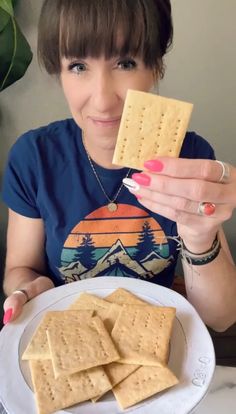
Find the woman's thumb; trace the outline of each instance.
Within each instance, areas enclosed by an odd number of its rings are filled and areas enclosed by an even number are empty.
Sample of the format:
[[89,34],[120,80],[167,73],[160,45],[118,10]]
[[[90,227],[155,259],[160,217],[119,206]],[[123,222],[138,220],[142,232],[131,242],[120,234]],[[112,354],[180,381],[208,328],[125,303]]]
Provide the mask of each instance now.
[[7,297],[3,305],[4,310],[3,323],[5,325],[10,322],[11,322],[17,318],[21,313],[24,305],[26,301],[24,295],[11,294],[9,297]]

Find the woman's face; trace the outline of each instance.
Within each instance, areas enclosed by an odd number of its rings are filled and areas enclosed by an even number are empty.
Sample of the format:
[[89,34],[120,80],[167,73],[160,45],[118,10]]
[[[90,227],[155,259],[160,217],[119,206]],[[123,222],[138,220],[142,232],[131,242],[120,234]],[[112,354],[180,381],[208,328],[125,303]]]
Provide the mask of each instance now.
[[141,60],[136,58],[114,58],[107,60],[103,58],[89,58],[83,59],[62,59],[61,82],[71,113],[75,121],[84,131],[85,136],[96,145],[103,145],[102,142],[107,146],[114,149],[121,117],[127,90],[132,89],[143,91],[150,91],[154,84],[153,70],[146,68]]

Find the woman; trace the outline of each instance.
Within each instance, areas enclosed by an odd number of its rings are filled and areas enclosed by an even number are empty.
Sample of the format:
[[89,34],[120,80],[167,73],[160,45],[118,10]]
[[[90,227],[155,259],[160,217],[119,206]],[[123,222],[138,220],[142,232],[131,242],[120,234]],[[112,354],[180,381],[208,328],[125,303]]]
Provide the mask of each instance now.
[[[7,298],[4,304],[4,324],[13,321],[20,313],[25,302],[46,290],[65,283],[90,277],[109,275],[136,277],[166,286],[171,287],[180,246],[183,259],[185,282],[189,300],[196,308],[206,324],[217,330],[224,330],[236,321],[236,269],[221,227],[222,222],[230,218],[235,202],[234,190],[236,179],[236,170],[231,166],[214,160],[214,151],[204,139],[193,133],[187,133],[178,159],[165,158],[145,161],[145,173],[112,165],[112,159],[127,88],[149,92],[164,74],[163,58],[172,40],[171,6],[169,0],[137,0],[134,8],[131,0],[45,0],[40,17],[38,47],[40,60],[48,72],[59,77],[73,119],[60,121],[27,133],[20,137],[11,150],[4,180],[4,199],[9,207],[9,217],[6,266],[4,288]],[[136,192],[125,189],[122,179],[131,178],[136,185]]]

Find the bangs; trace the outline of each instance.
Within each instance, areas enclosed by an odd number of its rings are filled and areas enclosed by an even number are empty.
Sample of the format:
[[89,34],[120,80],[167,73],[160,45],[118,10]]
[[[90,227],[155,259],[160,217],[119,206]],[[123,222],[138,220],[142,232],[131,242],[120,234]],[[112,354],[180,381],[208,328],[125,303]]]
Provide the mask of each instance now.
[[128,56],[141,58],[146,66],[157,69],[166,49],[162,51],[161,30],[164,25],[157,6],[157,0],[46,0],[42,9],[39,25],[38,50],[39,59],[49,73],[61,73],[61,58],[84,58],[88,57],[97,58],[103,56],[106,60],[116,56],[123,57]]
[[77,1],[75,0],[70,2],[70,6],[62,10],[60,25],[60,49],[61,57],[71,58],[72,57],[79,57],[83,58],[90,57],[96,58],[103,56],[107,59],[116,56],[139,56],[143,58],[145,64],[149,66],[156,64],[157,56],[150,62],[149,50],[153,50],[153,45],[150,44],[151,39],[155,38],[158,43],[158,33],[154,36],[147,32],[146,20],[150,20],[147,15],[147,11],[142,1],[136,0],[125,1],[109,0],[89,0]]

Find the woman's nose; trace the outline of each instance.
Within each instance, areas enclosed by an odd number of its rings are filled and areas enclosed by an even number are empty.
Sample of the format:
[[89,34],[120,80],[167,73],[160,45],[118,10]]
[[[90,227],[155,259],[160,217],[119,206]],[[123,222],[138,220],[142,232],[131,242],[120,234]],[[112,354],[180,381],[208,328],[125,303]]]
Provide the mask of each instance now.
[[118,90],[117,92],[116,86],[113,81],[111,77],[103,75],[99,77],[93,85],[92,95],[93,105],[95,110],[100,113],[104,112],[108,112],[118,103],[119,99]]

